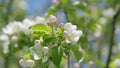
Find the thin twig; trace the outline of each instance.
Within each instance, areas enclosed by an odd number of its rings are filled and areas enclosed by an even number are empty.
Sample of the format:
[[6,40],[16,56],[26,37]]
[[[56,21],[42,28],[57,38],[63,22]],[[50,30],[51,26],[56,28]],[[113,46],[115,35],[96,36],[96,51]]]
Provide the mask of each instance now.
[[119,8],[115,15],[113,16],[112,27],[111,33],[110,44],[108,57],[106,65],[106,68],[109,68],[109,64],[111,60],[112,50],[113,46],[114,42],[113,44],[114,40],[115,28],[116,22],[120,12],[120,6]]
[[70,68],[70,52],[68,52],[67,56],[68,68]]
[[6,15],[4,19],[6,24],[8,24],[9,20],[9,17],[12,11],[11,11],[13,3],[13,0],[9,0],[9,1],[6,5],[6,12],[7,10]]

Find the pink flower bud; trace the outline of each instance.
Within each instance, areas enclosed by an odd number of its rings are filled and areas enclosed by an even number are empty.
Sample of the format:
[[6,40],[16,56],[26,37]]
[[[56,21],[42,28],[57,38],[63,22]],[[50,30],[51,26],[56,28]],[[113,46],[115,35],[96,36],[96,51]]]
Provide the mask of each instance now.
[[63,28],[64,27],[64,23],[60,23],[59,26],[61,28]]
[[59,0],[52,0],[53,3],[58,4]]
[[34,42],[35,44],[39,44],[40,42],[40,40],[35,40]]
[[54,17],[56,16],[51,15],[50,16],[47,22],[49,25],[52,24],[53,24],[56,23],[54,24],[58,23],[58,18]]
[[52,23],[48,21],[47,24],[47,25],[51,26],[52,24]]

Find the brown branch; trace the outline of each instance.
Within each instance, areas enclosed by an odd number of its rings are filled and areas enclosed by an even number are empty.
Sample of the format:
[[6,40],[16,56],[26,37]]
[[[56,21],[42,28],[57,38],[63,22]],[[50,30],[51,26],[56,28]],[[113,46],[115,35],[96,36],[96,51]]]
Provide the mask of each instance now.
[[106,65],[106,68],[109,68],[109,64],[111,60],[112,50],[114,43],[114,41],[115,29],[116,22],[120,12],[120,8],[119,6],[118,10],[114,16],[113,15],[112,28],[111,33],[110,44],[108,57]]

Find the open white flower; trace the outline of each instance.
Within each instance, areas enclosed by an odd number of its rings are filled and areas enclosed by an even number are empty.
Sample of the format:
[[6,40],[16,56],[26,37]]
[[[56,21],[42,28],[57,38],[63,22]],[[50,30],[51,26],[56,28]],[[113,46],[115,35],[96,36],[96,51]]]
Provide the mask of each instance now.
[[66,43],[76,43],[78,41],[82,34],[82,31],[80,30],[75,30],[78,28],[76,26],[71,24],[72,23],[66,23],[64,27],[64,35],[66,39]]
[[5,53],[5,54],[9,52],[9,47],[10,41],[8,35],[3,34],[3,35],[0,36],[0,41],[2,41],[2,45],[3,53]]
[[48,58],[49,57],[45,56],[44,57],[42,60],[43,63],[47,62]]
[[47,48],[49,47],[43,47],[42,52],[43,50],[44,54],[47,54],[49,49]]
[[19,62],[20,65],[23,66],[27,66],[31,68],[33,68],[35,64],[34,60],[28,59],[21,59]]
[[2,45],[4,55],[5,54],[9,53],[9,46],[10,42],[4,42]]
[[4,34],[0,36],[0,41],[7,42],[5,41],[9,41],[9,39],[8,35]]
[[35,64],[34,60],[29,59],[29,60],[26,61],[28,67],[33,68]]
[[19,62],[20,65],[23,66],[27,66],[27,62],[26,64],[27,60],[25,59],[21,59]]
[[23,20],[23,24],[22,29],[25,34],[30,34],[31,31],[29,29],[30,26],[35,25],[34,21],[27,18]]
[[115,59],[114,64],[115,64],[115,68],[119,68],[120,66],[120,59],[116,58],[118,59]]
[[46,23],[44,18],[39,16],[38,15],[35,19],[35,23],[38,24],[42,24],[47,25],[47,23]]
[[112,8],[108,8],[108,9],[103,10],[102,14],[107,17],[112,18],[114,16],[115,12]]
[[6,27],[2,29],[4,34],[10,35],[14,35],[13,34],[18,32],[21,31],[21,27],[24,25],[20,22],[16,22],[16,21],[12,23],[9,23]]

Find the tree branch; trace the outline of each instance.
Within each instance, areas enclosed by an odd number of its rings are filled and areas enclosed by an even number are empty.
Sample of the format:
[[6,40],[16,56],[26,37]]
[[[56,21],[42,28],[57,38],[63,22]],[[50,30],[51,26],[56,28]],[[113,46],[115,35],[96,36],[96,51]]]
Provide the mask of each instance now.
[[108,57],[106,65],[106,68],[109,68],[109,64],[111,60],[112,50],[114,42],[115,27],[116,23],[116,22],[120,12],[120,5],[118,9],[118,10],[114,16],[113,15],[112,28],[111,33],[110,44]]

